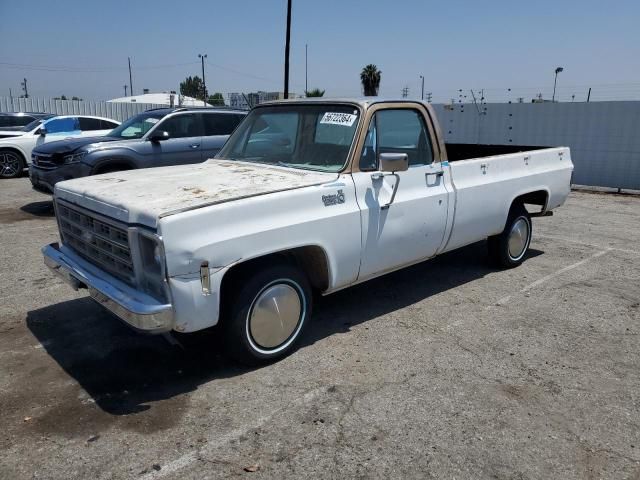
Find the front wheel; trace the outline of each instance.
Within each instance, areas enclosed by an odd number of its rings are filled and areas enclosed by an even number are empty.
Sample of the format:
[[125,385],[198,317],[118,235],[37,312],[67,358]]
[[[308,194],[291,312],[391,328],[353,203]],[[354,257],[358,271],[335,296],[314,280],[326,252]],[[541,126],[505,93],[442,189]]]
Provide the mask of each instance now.
[[15,178],[21,175],[25,167],[25,163],[21,154],[9,149],[2,149],[0,152],[0,178]]
[[304,273],[294,265],[284,264],[277,264],[263,267],[256,272],[247,273],[239,284],[240,288],[232,300],[228,310],[229,317],[223,320],[223,326],[226,333],[226,342],[228,351],[236,360],[249,365],[258,365],[268,363],[283,357],[291,352],[309,320],[312,306],[312,295],[309,283]]
[[502,267],[509,268],[516,267],[522,263],[529,247],[532,235],[532,224],[530,215],[522,204],[512,206],[505,228],[501,234],[494,236],[488,238],[488,248],[490,260],[495,264]]

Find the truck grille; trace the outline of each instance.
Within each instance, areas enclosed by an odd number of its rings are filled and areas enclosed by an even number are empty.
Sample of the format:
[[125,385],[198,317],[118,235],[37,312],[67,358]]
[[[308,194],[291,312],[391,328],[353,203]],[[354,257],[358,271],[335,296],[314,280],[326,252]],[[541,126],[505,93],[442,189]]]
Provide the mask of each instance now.
[[134,272],[127,230],[96,218],[97,217],[56,201],[56,210],[62,242],[88,261],[128,284],[134,285]]

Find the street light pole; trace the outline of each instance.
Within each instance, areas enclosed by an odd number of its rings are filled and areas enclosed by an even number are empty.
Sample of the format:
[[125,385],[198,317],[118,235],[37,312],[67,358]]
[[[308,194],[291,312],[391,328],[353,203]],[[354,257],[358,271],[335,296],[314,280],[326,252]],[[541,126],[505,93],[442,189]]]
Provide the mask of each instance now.
[[555,70],[554,91],[553,89],[552,103],[553,102],[555,102],[555,97],[557,81],[558,74],[563,71],[563,67],[557,67]]
[[289,98],[289,63],[290,41],[291,15],[292,0],[287,0],[287,22],[286,31],[285,50],[284,79],[284,98],[287,99]]
[[308,46],[309,45],[305,44],[305,96],[307,95],[308,89]]
[[421,89],[421,100],[424,100],[424,76],[422,75],[420,75],[421,81],[422,82]]
[[206,99],[207,101],[207,93],[205,77],[204,59],[207,58],[207,54],[198,54],[198,57],[201,58],[202,68],[203,91],[203,103],[205,107],[207,104]]

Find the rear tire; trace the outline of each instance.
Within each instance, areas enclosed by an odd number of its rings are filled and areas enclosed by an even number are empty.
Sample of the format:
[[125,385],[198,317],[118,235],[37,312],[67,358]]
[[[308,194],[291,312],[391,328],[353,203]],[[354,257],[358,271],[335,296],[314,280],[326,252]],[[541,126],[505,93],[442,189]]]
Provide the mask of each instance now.
[[19,153],[10,149],[0,149],[0,178],[16,178],[21,176],[26,165],[24,157]]
[[234,283],[238,288],[226,308],[227,318],[223,318],[222,325],[224,331],[227,351],[233,358],[241,363],[252,366],[266,364],[287,356],[294,348],[310,318],[312,307],[312,291],[306,275],[296,266],[284,263],[266,265],[255,272],[246,272],[244,276]]
[[518,266],[523,262],[530,244],[532,235],[532,224],[530,215],[522,204],[516,204],[511,207],[505,227],[502,233],[488,238],[488,252],[490,260],[494,265],[505,268],[512,268]]

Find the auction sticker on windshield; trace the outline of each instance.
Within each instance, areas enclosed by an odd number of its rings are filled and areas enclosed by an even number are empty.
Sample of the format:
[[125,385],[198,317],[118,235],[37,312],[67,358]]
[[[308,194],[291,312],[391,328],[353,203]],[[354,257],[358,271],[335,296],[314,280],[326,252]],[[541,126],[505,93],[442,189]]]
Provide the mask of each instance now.
[[326,112],[321,119],[320,124],[330,124],[348,126],[352,126],[356,119],[357,115],[345,113],[333,112]]

